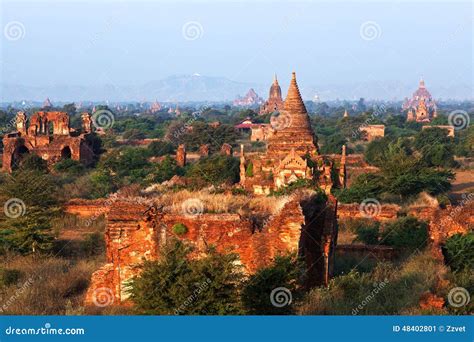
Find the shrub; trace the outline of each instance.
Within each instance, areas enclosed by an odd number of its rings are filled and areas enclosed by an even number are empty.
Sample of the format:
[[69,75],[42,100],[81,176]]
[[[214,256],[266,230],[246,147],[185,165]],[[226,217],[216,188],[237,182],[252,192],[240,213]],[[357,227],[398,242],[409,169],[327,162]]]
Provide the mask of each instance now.
[[327,288],[323,287],[313,289],[306,297],[299,308],[299,312],[303,314],[320,315],[397,315],[419,310],[419,302],[421,295],[436,288],[439,279],[439,275],[445,272],[444,266],[431,256],[429,252],[414,255],[398,268],[390,263],[379,263],[371,273],[361,273],[353,271],[346,275],[338,276],[332,279]]
[[161,156],[165,155],[172,154],[176,151],[172,143],[165,141],[153,141],[147,148],[147,153],[151,156]]
[[[242,302],[248,314],[261,314],[268,315],[289,314],[293,312],[293,307],[291,304],[295,302],[299,289],[299,278],[301,274],[301,268],[295,256],[280,256],[275,258],[273,265],[261,269],[249,278],[242,292]],[[292,299],[290,304],[279,307],[275,306],[272,301],[281,304],[275,294],[271,299],[273,289],[284,288],[288,290]],[[289,302],[290,297],[282,295],[281,300]]]
[[208,314],[213,315],[238,314],[242,312],[240,303],[239,290],[243,277],[240,269],[236,264],[238,259],[236,254],[218,254],[214,248],[210,248],[206,256],[199,259],[190,259],[189,256],[192,251],[191,246],[178,240],[172,240],[161,251],[162,259],[155,261],[146,261],[141,274],[129,283],[131,299],[135,302],[139,314],[180,315]]
[[357,228],[355,232],[357,236],[355,240],[363,243],[369,245],[374,245],[378,243],[379,235],[379,224],[375,224],[371,226],[362,226]]
[[59,162],[54,165],[54,170],[58,172],[64,172],[73,175],[77,175],[81,174],[84,170],[85,169],[83,165],[78,161],[71,159],[66,159]]
[[189,167],[185,175],[190,178],[191,181],[198,184],[203,183],[216,185],[220,185],[223,183],[236,183],[239,179],[239,161],[234,157],[218,155],[214,155],[206,158],[202,158],[197,162]]
[[188,231],[188,230],[187,226],[182,223],[178,223],[174,225],[173,224],[172,231],[177,235],[183,235],[187,233]]
[[447,265],[454,271],[461,271],[465,269],[472,270],[474,267],[474,232],[470,232],[467,234],[458,234],[454,235],[447,239],[443,250],[445,257]]
[[27,154],[20,162],[19,169],[21,170],[30,171],[34,171],[47,172],[47,162],[39,156],[35,154]]
[[85,239],[82,243],[81,249],[84,254],[84,255],[89,256],[100,255],[105,249],[105,243],[103,234],[96,232],[95,233],[91,233],[87,235],[86,235]]
[[0,271],[0,286],[8,286],[17,284],[19,280],[23,277],[23,272],[17,269],[3,269],[1,270]]
[[410,250],[421,249],[426,246],[428,239],[428,226],[426,222],[419,221],[413,217],[403,217],[392,223],[387,224],[382,234],[381,239],[382,244],[398,248],[405,248]]

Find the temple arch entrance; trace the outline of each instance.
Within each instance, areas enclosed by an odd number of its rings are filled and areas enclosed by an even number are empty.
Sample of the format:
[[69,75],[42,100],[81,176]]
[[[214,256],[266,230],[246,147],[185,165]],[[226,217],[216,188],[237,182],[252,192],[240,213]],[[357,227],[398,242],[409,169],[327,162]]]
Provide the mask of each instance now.
[[11,162],[11,169],[17,169],[20,165],[21,161],[29,154],[29,151],[27,147],[23,145],[21,145],[16,148],[12,155]]
[[65,146],[61,151],[61,159],[63,160],[67,159],[71,159],[72,154],[71,150],[69,146]]

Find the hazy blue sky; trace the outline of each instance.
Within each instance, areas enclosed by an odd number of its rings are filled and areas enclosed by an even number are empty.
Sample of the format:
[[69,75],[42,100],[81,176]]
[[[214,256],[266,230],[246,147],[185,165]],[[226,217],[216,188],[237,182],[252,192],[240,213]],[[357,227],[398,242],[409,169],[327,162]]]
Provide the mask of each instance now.
[[[89,1],[38,1],[32,2],[2,1],[1,8],[2,15],[1,60],[3,82],[32,85],[59,84],[91,85],[113,82],[119,84],[133,83],[138,84],[172,75],[197,73],[212,76],[224,76],[237,81],[267,83],[275,71],[285,80],[293,69],[298,72],[299,81],[314,84],[356,82],[375,80],[402,80],[416,83],[422,74],[430,84],[438,85],[456,83],[473,84],[473,15],[472,2],[456,3],[451,1],[439,2],[427,1],[414,3],[389,1],[381,2],[326,2],[240,1],[228,2],[206,1],[197,2],[185,1]],[[198,37],[183,35],[183,26],[196,21]],[[10,31],[12,22],[20,22],[20,40]]]

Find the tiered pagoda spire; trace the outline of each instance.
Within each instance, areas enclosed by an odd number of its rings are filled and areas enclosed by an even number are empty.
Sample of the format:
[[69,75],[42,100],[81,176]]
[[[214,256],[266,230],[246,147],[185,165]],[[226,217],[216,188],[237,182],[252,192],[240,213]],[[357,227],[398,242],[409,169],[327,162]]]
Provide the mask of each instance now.
[[296,74],[293,72],[284,106],[279,116],[275,118],[273,126],[275,132],[274,133],[268,144],[268,151],[270,155],[287,155],[293,147],[300,156],[307,154],[317,155],[317,149],[315,139],[308,114],[300,93],[296,79]]

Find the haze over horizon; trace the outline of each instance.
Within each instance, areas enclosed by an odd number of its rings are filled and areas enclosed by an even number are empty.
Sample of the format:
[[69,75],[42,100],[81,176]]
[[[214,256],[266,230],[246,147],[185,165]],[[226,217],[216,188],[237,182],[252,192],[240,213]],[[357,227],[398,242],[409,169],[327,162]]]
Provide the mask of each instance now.
[[[274,72],[278,74],[284,94],[293,69],[296,73],[304,97],[309,100],[316,94],[323,94],[322,99],[365,97],[369,98],[392,99],[411,95],[422,76],[435,98],[473,98],[472,27],[473,2],[365,2],[259,1],[255,2],[179,1],[132,2],[100,1],[59,2],[53,1],[20,2],[3,1],[1,5],[1,101],[24,99],[44,99],[45,93],[52,98],[72,100],[87,100],[91,97],[116,99],[181,100],[199,98],[213,100],[221,96],[223,101],[240,93],[248,86],[255,86],[262,97],[266,97]],[[199,74],[209,78],[225,78],[231,82],[222,85],[222,93],[203,83],[198,90],[193,82],[176,88],[163,81],[174,75],[188,75]],[[157,85],[152,89],[145,89],[148,83]]]

